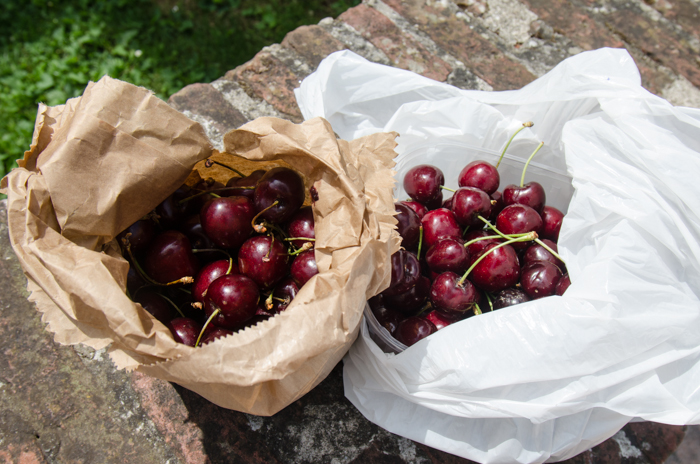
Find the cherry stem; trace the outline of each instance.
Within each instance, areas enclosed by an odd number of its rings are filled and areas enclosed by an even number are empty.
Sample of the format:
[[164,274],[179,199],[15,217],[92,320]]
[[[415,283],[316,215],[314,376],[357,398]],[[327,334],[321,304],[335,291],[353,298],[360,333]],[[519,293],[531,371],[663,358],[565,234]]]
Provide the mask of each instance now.
[[523,123],[521,127],[516,130],[516,131],[511,137],[504,148],[498,161],[495,167],[498,168],[506,152],[506,151],[514,138],[520,131],[527,127],[532,127],[534,124],[530,121]]
[[177,305],[170,299],[164,295],[161,294],[161,298],[162,296],[166,301],[170,303],[180,315],[181,317],[185,317],[184,313],[183,313]]
[[469,268],[462,277],[457,283],[458,286],[462,286],[467,277],[473,269],[479,263],[489,254],[497,249],[510,244],[517,242],[522,242],[535,240],[537,236],[536,232],[530,232],[521,237],[511,239],[505,242],[499,244],[488,250],[479,257]]
[[273,203],[256,214],[252,220],[251,223],[253,227],[256,232],[260,232],[256,229],[256,225],[255,223],[258,218],[267,211],[280,203],[276,199]]
[[271,292],[269,296],[266,298],[265,302],[265,306],[268,311],[272,310],[273,306],[274,306],[273,301],[273,293]]
[[454,189],[449,188],[444,186],[440,186],[441,189],[449,191],[454,193],[455,192],[457,191]]
[[554,251],[551,247],[548,246],[538,238],[534,241],[543,247],[563,263],[565,264],[564,261],[558,253]]
[[422,224],[419,228],[419,241],[417,253],[417,259],[420,260],[422,247],[423,235],[423,227]]
[[512,238],[505,234],[504,234],[500,231],[494,226],[486,219],[479,215],[478,218],[484,222],[488,227],[496,233],[503,238],[507,240]]
[[478,237],[471,240],[465,243],[464,246],[467,247],[472,244],[479,241],[487,240],[497,238],[501,238],[505,237],[507,239],[518,238],[527,235],[526,233],[522,233],[524,234],[500,235],[491,235],[482,237]]
[[481,309],[478,303],[474,303],[474,313],[475,315],[479,315],[483,314]]
[[209,168],[213,165],[215,164],[221,166],[230,170],[234,172],[240,176],[241,177],[246,177],[244,174],[237,170],[229,166],[217,161],[211,159],[207,159],[205,162],[205,167]]
[[541,148],[544,144],[544,142],[540,142],[540,143],[533,152],[528,159],[523,169],[523,170],[521,178],[520,187],[524,187],[524,180],[526,171],[530,163],[534,156]]
[[488,303],[490,308],[490,311],[493,311],[493,304],[492,299],[488,292],[484,292]]
[[289,257],[290,256],[295,256],[300,254],[312,248],[313,244],[310,242],[306,242],[298,249],[297,250],[288,252]]
[[[209,194],[217,198],[220,198],[220,196],[215,194],[216,193],[211,193],[214,191],[202,191],[195,194],[178,201],[177,203],[180,204],[184,203],[190,200],[203,195],[205,194]],[[222,189],[214,189],[217,190],[217,191]]]
[[226,254],[231,260],[231,255],[227,252],[225,250],[219,249],[192,249],[192,252],[195,253],[214,252],[220,252]]
[[205,331],[209,324],[213,319],[214,317],[220,313],[220,309],[218,307],[210,316],[204,324],[196,341],[195,346],[196,347],[198,347],[201,339]]

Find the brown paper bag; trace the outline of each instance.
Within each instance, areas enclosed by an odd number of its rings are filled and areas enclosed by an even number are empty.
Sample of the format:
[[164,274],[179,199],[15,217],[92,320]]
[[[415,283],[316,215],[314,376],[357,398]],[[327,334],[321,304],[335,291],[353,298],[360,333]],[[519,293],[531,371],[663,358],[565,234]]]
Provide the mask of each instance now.
[[[276,118],[260,118],[224,135],[225,153],[214,153],[201,127],[145,90],[107,77],[87,87],[84,95],[57,108],[40,105],[32,145],[17,169],[11,170],[0,185],[8,197],[8,219],[11,242],[28,279],[28,291],[57,342],[64,344],[82,343],[97,349],[109,346],[110,356],[119,368],[134,369],[181,385],[196,392],[220,406],[258,415],[272,415],[305,394],[327,376],[356,338],[366,300],[388,286],[390,278],[390,256],[399,246],[392,195],[395,133],[376,134],[349,142],[336,139],[329,122],[319,118],[298,125]],[[318,273],[302,288],[287,310],[264,322],[196,349],[175,342],[168,329],[125,295],[127,266],[113,237],[154,208],[195,171],[203,177],[225,177],[227,172],[206,169],[201,160],[213,156],[247,173],[261,166],[288,165],[300,172],[319,195],[314,204]]]

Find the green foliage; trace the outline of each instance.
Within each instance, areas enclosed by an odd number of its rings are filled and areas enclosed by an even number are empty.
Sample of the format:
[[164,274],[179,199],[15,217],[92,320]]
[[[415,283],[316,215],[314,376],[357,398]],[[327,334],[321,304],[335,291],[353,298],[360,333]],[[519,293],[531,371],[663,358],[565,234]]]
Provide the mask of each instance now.
[[328,16],[335,16],[358,4],[359,0],[266,1],[242,0],[62,0],[3,0],[0,10],[0,178],[15,165],[15,160],[29,147],[38,103],[43,102],[51,106],[60,104],[82,93],[87,83],[107,75],[149,88],[164,100],[189,83],[211,81],[250,59],[264,46],[281,41],[287,32],[305,24],[313,24]]

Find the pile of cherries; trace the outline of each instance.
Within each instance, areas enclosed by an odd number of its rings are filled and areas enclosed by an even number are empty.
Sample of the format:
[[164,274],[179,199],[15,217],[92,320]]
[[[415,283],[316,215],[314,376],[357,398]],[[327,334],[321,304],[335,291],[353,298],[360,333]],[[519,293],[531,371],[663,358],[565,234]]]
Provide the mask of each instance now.
[[[520,185],[510,184],[499,192],[500,176],[496,166],[481,160],[471,162],[462,169],[457,178],[459,189],[446,189],[443,171],[434,166],[425,164],[413,167],[404,175],[403,186],[411,200],[395,202],[402,248],[391,257],[392,274],[390,286],[368,302],[377,320],[395,339],[408,346],[457,321],[493,310],[552,295],[562,295],[571,283],[565,266],[557,252],[557,240],[564,215],[560,210],[545,204],[546,198],[544,187],[536,182],[524,183],[527,166],[540,148],[540,144],[525,164]],[[453,192],[450,198],[442,200],[445,189]]]
[[182,185],[149,214],[126,229],[118,237],[124,256],[130,263],[127,285],[128,296],[170,329],[176,341],[191,346],[204,344],[265,320],[285,310],[303,285],[318,272],[314,255],[314,220],[311,206],[304,206],[305,194],[303,178],[294,170],[282,166],[266,170],[257,170],[247,175],[231,168],[236,174],[224,185],[209,178],[192,187]]

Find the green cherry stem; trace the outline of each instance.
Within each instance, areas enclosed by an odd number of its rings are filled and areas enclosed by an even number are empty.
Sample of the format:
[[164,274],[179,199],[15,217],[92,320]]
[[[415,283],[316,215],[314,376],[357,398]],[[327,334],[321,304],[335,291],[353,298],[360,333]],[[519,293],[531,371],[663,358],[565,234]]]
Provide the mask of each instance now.
[[420,260],[422,247],[423,235],[423,227],[422,224],[419,228],[419,241],[417,253],[417,259]]
[[213,319],[214,317],[220,313],[220,309],[218,307],[211,315],[204,324],[196,341],[195,346],[196,347],[198,347],[201,340],[202,336],[204,333],[209,324]]
[[538,151],[539,151],[544,144],[544,142],[540,142],[540,143],[533,152],[528,159],[523,169],[521,178],[520,187],[524,187],[524,180],[526,171],[530,162]]
[[455,192],[457,191],[454,189],[449,188],[444,186],[440,186],[441,189],[449,191],[454,193]]
[[180,315],[181,317],[185,317],[184,313],[183,313],[177,305],[170,299],[164,295],[161,294],[161,298],[162,297],[171,304]]
[[531,241],[535,239],[538,235],[534,232],[530,232],[521,237],[511,239],[497,245],[490,249],[479,257],[469,268],[462,277],[457,283],[458,286],[461,286],[468,276],[473,269],[477,265],[489,254],[495,250],[504,246],[517,242]]
[[532,127],[534,124],[530,121],[523,123],[521,127],[516,130],[516,131],[511,137],[504,148],[497,163],[495,167],[498,168],[509,146],[516,135],[522,130],[527,127]]

